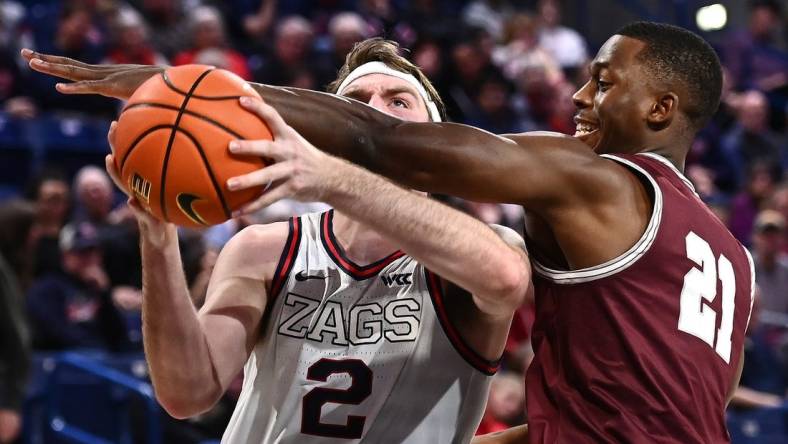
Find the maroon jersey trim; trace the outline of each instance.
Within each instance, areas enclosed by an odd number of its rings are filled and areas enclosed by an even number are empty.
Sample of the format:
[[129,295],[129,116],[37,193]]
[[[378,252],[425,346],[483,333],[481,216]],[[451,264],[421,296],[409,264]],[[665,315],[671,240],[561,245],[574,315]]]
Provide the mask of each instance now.
[[326,252],[333,262],[344,272],[358,281],[368,279],[375,276],[387,266],[405,255],[400,249],[383,258],[368,265],[358,265],[349,258],[340,244],[335,238],[333,230],[333,217],[334,211],[333,209],[321,214],[320,220],[321,230],[320,239]]
[[269,296],[271,303],[275,300],[283,287],[293,267],[300,243],[301,239],[302,230],[300,217],[294,217],[289,220],[289,233],[281,256],[277,266],[271,286],[271,291]]
[[449,318],[444,305],[443,294],[438,276],[423,267],[422,266],[429,295],[433,303],[433,306],[442,329],[457,352],[470,366],[488,376],[494,375],[500,366],[502,357],[494,361],[488,360],[481,356],[466,343],[458,331],[452,324]]
[[604,157],[620,163],[628,167],[647,178],[654,191],[654,205],[649,223],[640,239],[626,252],[611,260],[596,266],[570,271],[565,271],[548,268],[541,264],[537,260],[532,259],[533,269],[541,276],[557,284],[573,284],[587,282],[610,276],[620,272],[631,266],[650,249],[657,235],[661,221],[663,201],[662,193],[655,179],[645,170],[631,161],[616,156],[604,154]]

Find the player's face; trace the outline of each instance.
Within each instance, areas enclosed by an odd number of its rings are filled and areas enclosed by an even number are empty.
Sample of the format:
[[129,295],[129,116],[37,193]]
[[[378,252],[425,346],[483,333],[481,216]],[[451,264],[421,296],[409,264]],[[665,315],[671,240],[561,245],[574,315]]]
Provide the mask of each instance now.
[[645,44],[638,40],[616,34],[604,44],[589,67],[590,75],[589,81],[574,94],[573,99],[578,111],[575,118],[576,130],[575,136],[599,153],[614,152],[625,153],[639,151],[643,146],[646,127],[646,116],[653,102],[652,97],[648,89],[648,80],[642,66],[636,57]]
[[349,84],[342,95],[361,101],[383,112],[407,121],[426,122],[430,120],[428,111],[424,101],[413,86],[406,81],[399,78],[383,74],[370,74],[358,78]]

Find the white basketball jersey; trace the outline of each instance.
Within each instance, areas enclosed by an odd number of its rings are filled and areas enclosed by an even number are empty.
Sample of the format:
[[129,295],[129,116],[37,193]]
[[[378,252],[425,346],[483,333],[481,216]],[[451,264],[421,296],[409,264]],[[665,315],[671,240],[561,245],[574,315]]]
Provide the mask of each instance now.
[[368,266],[358,266],[347,257],[333,235],[332,226],[333,212],[311,214],[290,220],[290,234],[272,284],[271,297],[261,336],[245,366],[242,392],[222,443],[402,443],[417,444],[468,443],[472,437],[484,412],[490,380],[497,368],[497,362],[486,361],[470,349],[451,326],[445,313],[439,279],[410,257],[398,252]]

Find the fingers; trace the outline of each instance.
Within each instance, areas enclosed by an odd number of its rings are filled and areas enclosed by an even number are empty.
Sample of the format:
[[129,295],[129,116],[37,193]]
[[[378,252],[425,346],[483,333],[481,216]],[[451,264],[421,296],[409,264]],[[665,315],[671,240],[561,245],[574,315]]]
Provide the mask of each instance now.
[[105,166],[108,173],[110,177],[116,186],[125,193],[127,193],[126,189],[122,184],[122,180],[121,180],[114,161],[114,156],[110,154],[105,157]]
[[234,154],[243,155],[257,156],[279,161],[285,159],[281,149],[277,149],[276,142],[265,140],[235,140],[230,142],[228,150]]
[[107,136],[107,138],[111,151],[111,152],[114,156],[115,151],[114,146],[115,137],[117,125],[117,121],[112,120]]
[[248,97],[241,97],[240,100],[241,105],[248,110],[254,112],[263,119],[271,131],[275,139],[285,135],[289,128],[278,112],[272,107],[261,100]]
[[25,48],[20,51],[22,56],[22,57],[29,61],[36,59],[42,60],[47,62],[65,64],[72,64],[76,66],[86,67],[91,65],[76,60],[65,57],[59,56],[50,55],[41,53]]
[[249,188],[257,186],[263,186],[267,188],[274,182],[289,177],[292,171],[291,164],[286,163],[276,163],[265,167],[247,174],[230,178],[227,182],[227,186],[231,191],[235,191]]
[[241,208],[233,212],[232,217],[238,217],[249,214],[266,207],[282,199],[290,197],[291,192],[285,184],[284,184],[271,189],[262,195],[257,199],[245,205]]
[[67,94],[98,94],[110,96],[113,96],[111,91],[112,87],[111,83],[103,80],[85,80],[81,81],[77,81],[73,83],[57,83],[56,88],[60,93]]
[[96,80],[104,78],[108,75],[106,71],[69,64],[48,62],[34,57],[29,63],[31,68],[39,72],[76,81],[85,80]]

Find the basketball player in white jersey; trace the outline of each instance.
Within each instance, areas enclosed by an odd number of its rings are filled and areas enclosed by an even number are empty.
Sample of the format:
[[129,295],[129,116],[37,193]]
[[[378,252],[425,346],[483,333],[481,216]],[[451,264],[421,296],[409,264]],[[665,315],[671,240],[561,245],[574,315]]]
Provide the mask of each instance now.
[[[205,304],[199,312],[194,309],[184,280],[175,226],[152,219],[130,198],[140,223],[143,260],[143,328],[145,348],[157,397],[169,414],[182,419],[210,409],[243,367],[245,380],[239,402],[222,441],[228,443],[464,443],[470,441],[483,413],[490,379],[496,371],[515,309],[521,304],[530,286],[530,270],[522,239],[510,229],[489,226],[418,193],[401,188],[361,168],[321,152],[285,124],[273,108],[257,100],[251,106],[272,129],[275,142],[241,141],[228,147],[232,152],[269,157],[275,162],[262,171],[273,176],[274,185],[267,193],[268,203],[285,197],[308,201],[321,200],[337,209],[321,214],[311,214],[282,223],[252,226],[238,233],[222,250],[212,275]],[[411,121],[440,121],[439,99],[419,69],[397,55],[394,44],[377,40],[357,48],[349,57],[337,93],[363,101],[386,113]],[[117,178],[110,155],[106,167]],[[112,143],[115,123],[108,137]]]

